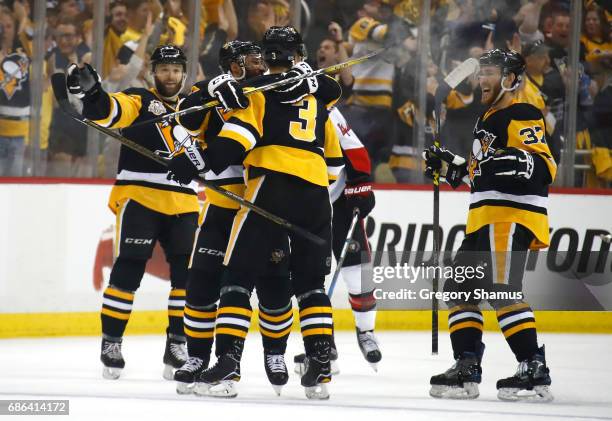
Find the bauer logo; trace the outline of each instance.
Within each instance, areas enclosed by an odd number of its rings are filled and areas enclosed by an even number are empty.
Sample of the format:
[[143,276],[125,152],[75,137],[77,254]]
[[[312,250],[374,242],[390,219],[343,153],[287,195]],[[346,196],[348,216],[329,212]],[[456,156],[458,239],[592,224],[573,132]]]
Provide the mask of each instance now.
[[149,239],[133,238],[127,237],[124,242],[127,244],[144,245],[149,245],[153,244],[153,239]]

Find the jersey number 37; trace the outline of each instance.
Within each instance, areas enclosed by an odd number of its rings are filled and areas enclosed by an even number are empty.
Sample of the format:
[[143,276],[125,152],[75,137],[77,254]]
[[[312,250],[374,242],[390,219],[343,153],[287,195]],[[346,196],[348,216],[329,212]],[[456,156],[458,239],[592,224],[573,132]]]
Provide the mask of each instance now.
[[546,143],[546,141],[543,133],[543,129],[539,126],[533,126],[531,127],[527,127],[520,130],[519,134],[522,138],[523,144],[527,145],[539,143]]

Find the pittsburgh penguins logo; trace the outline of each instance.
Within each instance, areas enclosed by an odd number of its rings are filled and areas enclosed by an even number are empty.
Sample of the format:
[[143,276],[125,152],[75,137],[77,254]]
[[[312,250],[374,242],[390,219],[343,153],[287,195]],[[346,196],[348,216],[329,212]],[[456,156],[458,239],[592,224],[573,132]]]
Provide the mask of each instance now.
[[283,259],[285,256],[285,254],[283,250],[281,249],[276,249],[272,251],[270,261],[276,264],[280,263]]
[[482,129],[474,131],[474,138],[472,150],[468,167],[468,171],[470,180],[474,180],[475,177],[481,175],[480,164],[493,156],[495,150],[492,145],[497,136]]
[[6,56],[2,61],[0,65],[0,89],[9,100],[14,96],[16,92],[20,91],[29,78],[29,65],[30,61],[23,51],[19,50]]

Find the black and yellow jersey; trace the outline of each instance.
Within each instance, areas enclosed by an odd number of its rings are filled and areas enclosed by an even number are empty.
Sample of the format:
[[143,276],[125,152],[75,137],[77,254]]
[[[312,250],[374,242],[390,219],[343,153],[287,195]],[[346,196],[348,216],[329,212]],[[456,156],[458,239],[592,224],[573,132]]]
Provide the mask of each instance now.
[[582,45],[585,51],[585,57],[586,61],[590,63],[595,62],[601,59],[606,57],[605,54],[609,54],[610,51],[612,51],[612,42],[600,40],[596,40],[582,35],[580,39]]
[[[548,185],[554,180],[557,167],[547,143],[545,122],[541,112],[532,105],[514,100],[511,105],[502,109],[488,109],[478,120],[474,129],[474,141],[468,167],[471,189],[471,197],[466,230],[467,234],[474,232],[486,225],[501,222],[509,222],[518,223],[528,228],[536,237],[531,248],[541,248],[549,245],[549,231],[547,211]],[[496,149],[512,147],[524,150],[533,155],[535,167],[531,179],[524,182],[508,177],[497,177],[488,170],[487,161],[491,160]]]
[[[349,99],[347,103],[370,107],[391,108],[392,102],[392,89],[394,73],[394,65],[379,56],[353,66],[352,71],[354,77],[353,94]],[[388,31],[388,25],[381,23],[370,17],[363,17],[356,21],[349,30],[349,40],[354,46],[353,55],[357,57],[364,55],[382,47]]]
[[314,184],[327,187],[330,181],[336,180],[344,164],[337,134],[329,117],[325,102],[310,95],[295,103],[285,104],[281,103],[274,98],[274,92],[257,92],[249,96],[250,104],[248,108],[241,110],[236,110],[224,124],[218,135],[218,140],[208,146],[207,154],[213,171],[218,174],[226,168],[228,163],[235,162],[236,157],[242,156],[246,153],[243,164],[249,174],[272,171],[293,175]]
[[17,48],[4,56],[0,61],[0,136],[7,137],[28,137],[30,118],[30,60],[23,48]]
[[[104,127],[118,129],[122,129],[122,135],[131,140],[162,156],[169,157],[175,149],[172,131],[177,122],[165,122],[130,128],[133,123],[144,121],[175,111],[177,105],[166,102],[154,89],[131,88],[122,92],[110,93],[102,92],[93,98],[83,100],[83,116]],[[120,152],[116,181],[109,199],[109,206],[114,213],[126,199],[131,199],[152,210],[169,215],[200,211],[197,196],[197,181],[184,186],[167,178],[167,168],[122,145]]]
[[[224,113],[221,107],[214,107],[204,112],[190,113],[176,119],[193,137],[197,138],[203,149],[207,148],[209,142],[214,142],[223,125],[233,112]],[[242,156],[235,163],[230,165],[218,175],[210,171],[205,174],[205,178],[217,186],[243,196],[245,188],[243,173]],[[207,92],[208,79],[197,83],[193,86],[190,95],[179,103],[179,109],[185,109],[193,106],[197,106],[214,99]],[[232,209],[239,209],[240,205],[224,196],[209,189],[205,189],[206,202],[220,207]]]

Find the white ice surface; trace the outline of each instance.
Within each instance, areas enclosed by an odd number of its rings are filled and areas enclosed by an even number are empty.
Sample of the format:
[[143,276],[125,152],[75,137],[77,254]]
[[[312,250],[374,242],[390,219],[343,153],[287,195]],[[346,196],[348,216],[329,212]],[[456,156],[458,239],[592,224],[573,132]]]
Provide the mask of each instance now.
[[488,420],[612,420],[612,335],[541,334],[540,341],[546,343],[547,357],[553,381],[554,403],[544,404],[499,402],[496,397],[495,381],[515,373],[516,363],[500,333],[485,333],[486,348],[483,364],[483,382],[480,387],[481,397],[473,401],[436,400],[428,396],[429,377],[445,370],[452,364],[448,333],[441,332],[440,343],[441,355],[430,356],[430,334],[426,332],[380,332],[379,336],[383,357],[376,374],[361,357],[353,333],[338,331],[336,340],[339,348],[341,374],[330,383],[331,399],[323,402],[307,401],[297,376],[293,374],[292,356],[300,350],[299,333],[293,332],[287,354],[291,377],[281,397],[276,397],[265,376],[259,333],[250,333],[247,339],[238,398],[229,400],[176,395],[173,383],[161,379],[164,338],[160,336],[127,336],[123,346],[126,368],[118,381],[104,380],[101,375],[98,338],[16,339],[0,340],[0,399],[68,399],[70,403],[70,419],[116,421],[120,420],[177,421],[183,419],[207,421],[236,420],[293,421],[416,420]]

